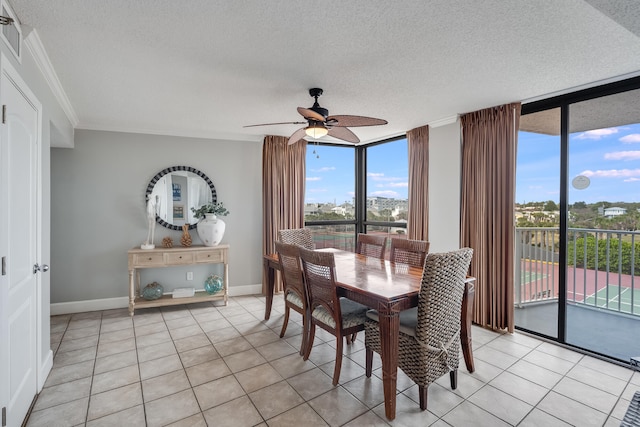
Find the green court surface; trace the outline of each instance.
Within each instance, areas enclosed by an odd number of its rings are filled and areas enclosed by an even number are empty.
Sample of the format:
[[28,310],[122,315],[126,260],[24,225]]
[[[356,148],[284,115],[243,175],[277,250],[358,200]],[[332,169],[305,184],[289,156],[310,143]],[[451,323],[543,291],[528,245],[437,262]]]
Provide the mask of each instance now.
[[537,280],[546,278],[548,276],[545,274],[526,271],[522,271],[521,274],[521,285],[525,285],[532,282],[537,281]]
[[602,308],[619,311],[625,313],[640,314],[640,289],[633,289],[625,287],[620,288],[618,285],[609,285],[598,290],[595,294],[587,296],[584,302],[585,304]]

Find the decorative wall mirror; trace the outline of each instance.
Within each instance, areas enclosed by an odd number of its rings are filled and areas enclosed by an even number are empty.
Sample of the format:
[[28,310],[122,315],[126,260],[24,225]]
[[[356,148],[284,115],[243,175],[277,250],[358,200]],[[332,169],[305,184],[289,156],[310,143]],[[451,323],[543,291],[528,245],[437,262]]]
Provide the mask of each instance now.
[[202,172],[194,168],[186,166],[173,166],[165,169],[157,173],[149,183],[146,190],[145,205],[152,197],[155,201],[156,207],[156,221],[163,226],[175,230],[181,230],[183,225],[189,224],[189,229],[194,229],[198,221],[194,216],[191,207],[196,209],[205,204],[217,203],[217,196],[215,187],[210,179]]

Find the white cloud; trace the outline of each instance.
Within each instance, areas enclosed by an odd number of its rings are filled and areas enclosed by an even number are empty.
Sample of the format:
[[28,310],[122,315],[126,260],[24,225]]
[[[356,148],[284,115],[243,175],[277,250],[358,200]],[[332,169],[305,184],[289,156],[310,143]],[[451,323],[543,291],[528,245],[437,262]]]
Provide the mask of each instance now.
[[306,181],[319,181],[323,179],[320,177],[306,177]]
[[640,181],[640,178],[633,177],[623,180],[625,182],[633,182]]
[[388,184],[388,187],[396,188],[401,187],[408,187],[408,182],[396,182]]
[[399,177],[386,177],[385,178],[384,173],[367,173],[367,175],[372,181],[383,182],[388,182],[399,181],[403,179]]
[[332,171],[336,169],[335,167],[327,166],[329,167],[324,167],[317,169],[311,169],[312,172],[327,172]]
[[640,143],[640,134],[630,134],[620,138],[619,140],[624,143]]
[[621,151],[618,152],[605,153],[604,158],[607,160],[636,160],[640,159],[640,151]]
[[355,192],[347,192],[347,196],[348,195],[351,197],[355,197]]
[[618,132],[618,128],[602,128],[604,129],[599,129],[587,131],[582,133],[575,137],[577,139],[589,139],[598,140],[604,137],[614,134]]
[[371,193],[370,195],[373,196],[391,198],[399,198],[400,194],[396,192],[391,190],[385,190],[381,191],[376,191]]
[[325,188],[320,188],[318,189],[306,189],[306,192],[313,193],[321,193],[329,191]]
[[538,190],[543,189],[543,186],[539,185],[534,185],[527,187],[532,190]]
[[584,175],[588,177],[613,178],[623,178],[640,177],[640,169],[613,169],[609,170],[598,170],[596,171],[586,170],[579,174]]

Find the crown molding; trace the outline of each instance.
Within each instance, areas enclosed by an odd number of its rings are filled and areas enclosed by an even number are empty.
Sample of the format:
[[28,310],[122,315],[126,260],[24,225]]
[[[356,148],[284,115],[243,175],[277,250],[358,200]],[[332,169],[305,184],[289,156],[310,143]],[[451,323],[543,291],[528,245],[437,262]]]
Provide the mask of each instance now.
[[31,53],[36,63],[48,85],[71,124],[74,129],[80,121],[66,94],[51,63],[39,36],[36,29],[32,29],[29,35],[24,39],[24,43]]
[[431,128],[435,128],[455,123],[458,119],[459,115],[455,115],[451,116],[440,119],[434,121],[428,122],[428,126]]

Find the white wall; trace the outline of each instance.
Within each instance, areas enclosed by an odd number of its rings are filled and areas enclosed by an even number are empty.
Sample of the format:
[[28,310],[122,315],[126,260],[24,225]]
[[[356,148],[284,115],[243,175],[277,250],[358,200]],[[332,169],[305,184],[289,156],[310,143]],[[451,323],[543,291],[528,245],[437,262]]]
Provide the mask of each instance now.
[[461,153],[460,124],[458,120],[454,123],[438,127],[430,127],[429,140],[429,230],[430,252],[443,252],[458,249],[460,240],[460,201],[461,179]]
[[[126,297],[128,292],[127,250],[140,245],[147,236],[147,225],[144,198],[147,185],[157,172],[171,166],[191,166],[205,173],[214,182],[218,198],[231,213],[224,219],[227,225],[222,243],[229,243],[229,286],[233,294],[233,287],[261,284],[262,278],[262,247],[261,144],[255,142],[229,141],[84,130],[76,130],[74,149],[53,148],[51,158],[51,220],[52,224],[51,303],[62,303]],[[168,289],[187,286],[200,287],[208,273],[207,266],[145,270],[141,276],[142,285],[155,280]],[[174,245],[180,245],[181,231],[170,230],[158,225],[155,234],[157,247],[165,236],[173,237]],[[186,282],[186,271],[194,271],[194,282]],[[194,244],[200,244],[196,230],[191,230]]]

